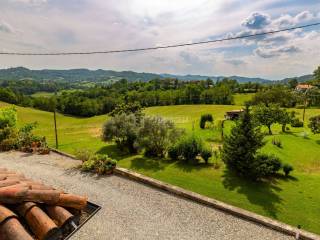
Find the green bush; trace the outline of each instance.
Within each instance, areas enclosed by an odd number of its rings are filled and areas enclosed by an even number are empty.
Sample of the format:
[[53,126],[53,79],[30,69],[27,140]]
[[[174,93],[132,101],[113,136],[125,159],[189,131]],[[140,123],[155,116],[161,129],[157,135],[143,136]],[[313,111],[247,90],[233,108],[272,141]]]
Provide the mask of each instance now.
[[93,171],[99,174],[102,174],[111,173],[116,166],[117,161],[110,158],[108,155],[96,154],[87,160],[82,163],[81,169],[84,171]]
[[121,150],[127,151],[131,153],[136,153],[137,151],[136,143],[140,126],[139,120],[137,119],[136,115],[132,114],[126,115],[128,114],[123,114],[119,115],[116,115],[110,119],[103,125],[102,134],[102,141],[115,141],[117,147]]
[[289,164],[284,164],[282,167],[283,171],[285,174],[285,176],[289,176],[290,172],[294,170],[293,166],[292,166]]
[[166,120],[161,117],[157,116],[158,117],[144,117],[141,122],[141,126],[138,133],[138,137],[137,141],[139,148],[145,149],[145,155],[155,157],[164,157],[168,151],[170,147],[176,143],[181,135],[185,132],[184,131],[175,127],[174,123],[172,121]]
[[201,138],[197,137],[194,135],[190,135],[179,140],[179,141],[175,146],[171,147],[176,149],[175,150],[171,149],[170,151],[174,152],[173,156],[176,157],[177,155],[179,156],[175,159],[180,159],[187,162],[195,162],[197,157],[197,156],[201,155],[202,152],[204,148],[204,144]]
[[304,123],[297,118],[294,118],[291,123],[291,126],[294,127],[298,128],[299,127],[303,127],[304,125]]
[[208,163],[209,160],[212,155],[212,153],[210,149],[204,148],[203,148],[200,154],[203,159],[207,165]]
[[206,124],[206,122],[208,122],[212,123],[213,121],[213,116],[210,114],[203,114],[200,119],[200,128],[203,129],[205,128]]
[[255,158],[255,159],[252,170],[253,176],[256,179],[269,177],[274,175],[280,170],[282,165],[280,159],[277,157],[273,155],[262,154],[258,154]]
[[311,117],[309,120],[310,122],[308,126],[314,134],[319,133],[320,133],[320,115],[316,115],[318,116]]
[[75,157],[83,162],[85,162],[91,159],[93,155],[92,151],[91,151],[87,149],[80,149],[76,151],[75,156]]
[[173,145],[175,146],[171,146],[168,150],[168,156],[173,160],[178,160],[179,156],[180,156],[180,152],[177,146]]

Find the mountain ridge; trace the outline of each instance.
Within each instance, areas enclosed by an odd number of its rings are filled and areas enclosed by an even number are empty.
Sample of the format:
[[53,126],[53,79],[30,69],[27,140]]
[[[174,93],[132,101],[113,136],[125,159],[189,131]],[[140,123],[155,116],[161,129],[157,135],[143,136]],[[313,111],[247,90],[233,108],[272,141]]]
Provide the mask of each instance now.
[[[185,81],[198,80],[204,80],[209,78],[215,81],[224,79],[225,78],[230,78],[236,80],[240,83],[245,83],[249,82],[256,83],[275,83],[280,82],[285,83],[291,78],[287,78],[279,80],[272,80],[263,78],[255,77],[231,76],[218,76],[196,75],[188,74],[184,75],[170,74],[163,73],[163,74],[129,71],[119,71],[98,69],[96,70],[91,70],[83,68],[63,70],[53,69],[32,70],[24,67],[16,67],[14,68],[0,69],[0,80],[14,80],[28,79],[39,80],[62,80],[75,82],[86,81],[92,81],[94,82],[107,80],[112,79],[118,79],[125,78],[129,81],[148,81],[152,79],[159,78],[168,78],[166,77],[175,78]],[[294,77],[300,82],[304,82],[312,79],[312,75],[305,75],[298,77]]]

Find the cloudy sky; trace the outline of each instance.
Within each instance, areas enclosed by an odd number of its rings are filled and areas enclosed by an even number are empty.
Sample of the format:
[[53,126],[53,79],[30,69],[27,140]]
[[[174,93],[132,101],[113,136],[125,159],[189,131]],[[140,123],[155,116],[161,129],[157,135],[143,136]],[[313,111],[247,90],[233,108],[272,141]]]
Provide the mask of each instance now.
[[[109,50],[148,47],[207,40],[231,36],[256,33],[311,23],[320,22],[320,0],[196,0],[96,0],[0,0],[0,51],[35,52]],[[51,56],[32,57],[0,56],[0,68],[23,66],[35,69],[49,68],[54,69],[84,68],[97,69],[130,70],[142,72],[185,74],[258,76],[272,79],[309,74],[320,64],[320,26],[303,30],[299,30],[263,37],[190,47],[143,52],[103,55],[55,57]]]

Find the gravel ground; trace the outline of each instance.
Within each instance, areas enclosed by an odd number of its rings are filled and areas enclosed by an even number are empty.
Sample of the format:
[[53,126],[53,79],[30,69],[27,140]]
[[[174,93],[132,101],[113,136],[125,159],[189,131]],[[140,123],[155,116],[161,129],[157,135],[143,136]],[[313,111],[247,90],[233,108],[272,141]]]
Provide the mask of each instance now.
[[71,168],[77,166],[79,162],[53,153],[45,156],[33,155],[17,152],[0,153],[0,167],[4,167],[21,172],[27,176],[65,190],[71,193],[87,195],[90,201],[102,206],[101,210],[74,235],[72,239],[144,239],[217,239],[221,240],[234,239],[246,240],[251,239],[267,240],[286,239],[294,239],[288,236],[208,207],[183,199],[118,176],[99,177],[88,174],[84,174]]

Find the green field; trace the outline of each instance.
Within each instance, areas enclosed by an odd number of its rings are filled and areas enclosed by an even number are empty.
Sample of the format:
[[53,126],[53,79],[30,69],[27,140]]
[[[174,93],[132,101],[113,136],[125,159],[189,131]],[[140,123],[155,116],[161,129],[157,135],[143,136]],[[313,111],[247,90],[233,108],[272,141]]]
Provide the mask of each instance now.
[[33,94],[30,96],[35,97],[48,97],[48,98],[54,95],[54,93],[46,92],[37,92]]
[[[105,144],[99,140],[101,124],[106,120],[108,116],[100,116],[89,118],[77,118],[58,115],[59,150],[71,153],[80,148],[88,148],[100,153],[106,153],[119,160],[119,166],[131,169],[140,173],[225,202],[278,220],[296,226],[300,224],[305,229],[320,234],[320,134],[316,135],[311,134],[307,128],[291,128],[289,133],[284,134],[280,132],[280,126],[273,126],[274,135],[266,137],[267,143],[262,151],[278,155],[283,162],[292,164],[295,169],[290,178],[279,178],[271,182],[253,183],[240,179],[226,171],[222,163],[220,169],[215,169],[210,165],[201,164],[196,166],[180,164],[176,162],[146,158],[140,155],[131,156],[123,155],[111,144]],[[149,115],[159,115],[172,120],[180,127],[185,128],[188,132],[193,131],[204,138],[209,145],[218,146],[220,139],[220,130],[201,130],[198,125],[200,115],[204,113],[212,113],[216,123],[223,118],[224,114],[227,110],[240,109],[240,106],[204,105],[176,106],[154,107],[146,109],[145,113]],[[47,112],[26,108],[17,107],[20,124],[36,121],[40,124],[36,132],[47,137],[50,145],[54,147],[53,114]],[[306,109],[306,119],[314,115],[320,114],[320,109]],[[283,148],[279,148],[271,144],[272,137],[279,138],[282,142]],[[226,131],[230,130],[231,122],[226,122]],[[303,131],[307,131],[307,137],[303,137]],[[295,109],[301,114],[302,110]],[[7,104],[0,104],[2,106]]]

